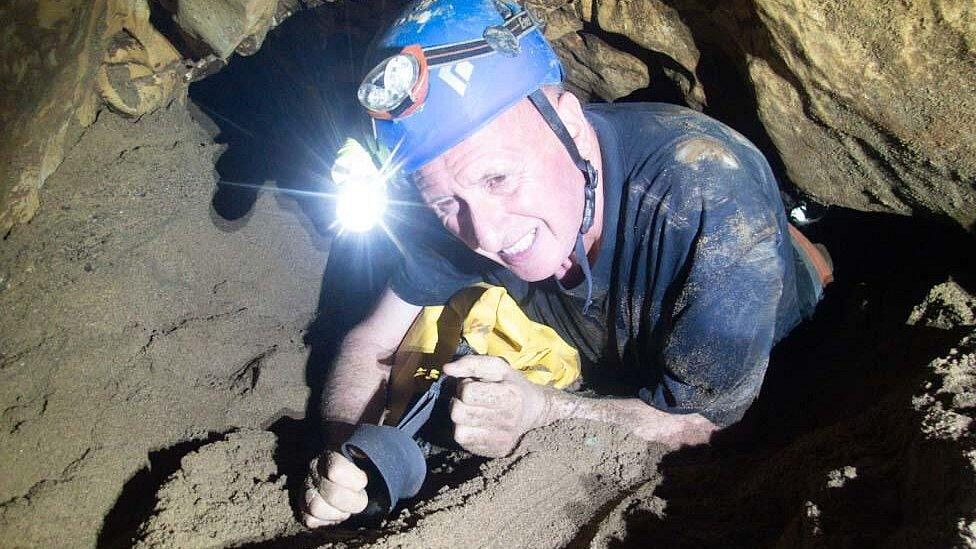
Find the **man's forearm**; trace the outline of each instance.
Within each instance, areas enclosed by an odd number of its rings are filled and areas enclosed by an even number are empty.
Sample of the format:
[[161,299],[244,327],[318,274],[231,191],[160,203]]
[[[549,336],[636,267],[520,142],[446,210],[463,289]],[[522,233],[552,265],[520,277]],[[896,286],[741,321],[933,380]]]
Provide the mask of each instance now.
[[354,425],[363,422],[378,422],[384,407],[386,385],[390,374],[390,367],[383,362],[393,351],[381,349],[371,342],[363,329],[355,329],[344,340],[338,357],[325,382],[321,412],[327,438],[332,442],[348,434]]
[[628,430],[633,434],[648,441],[664,443],[673,448],[689,445],[706,443],[718,427],[700,414],[670,414],[650,406],[638,399],[605,398],[601,399],[583,397],[553,389],[546,389],[546,408],[541,424],[546,425],[562,419],[581,419],[618,425]]

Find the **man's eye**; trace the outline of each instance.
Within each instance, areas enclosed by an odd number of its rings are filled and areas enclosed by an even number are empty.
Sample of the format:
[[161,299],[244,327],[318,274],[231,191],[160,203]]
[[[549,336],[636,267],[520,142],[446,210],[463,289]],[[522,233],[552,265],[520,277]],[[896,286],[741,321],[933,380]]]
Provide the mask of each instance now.
[[504,192],[510,190],[513,186],[512,180],[503,175],[500,175],[491,177],[486,180],[486,185],[489,191]]

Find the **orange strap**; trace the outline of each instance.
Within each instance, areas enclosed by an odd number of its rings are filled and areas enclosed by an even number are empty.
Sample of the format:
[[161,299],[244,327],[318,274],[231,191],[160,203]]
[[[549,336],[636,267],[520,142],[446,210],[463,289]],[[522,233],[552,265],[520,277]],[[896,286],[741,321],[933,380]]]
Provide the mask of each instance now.
[[790,235],[793,239],[801,248],[813,264],[821,283],[821,287],[825,287],[834,280],[832,269],[823,255],[820,250],[815,247],[812,242],[795,227],[788,223]]

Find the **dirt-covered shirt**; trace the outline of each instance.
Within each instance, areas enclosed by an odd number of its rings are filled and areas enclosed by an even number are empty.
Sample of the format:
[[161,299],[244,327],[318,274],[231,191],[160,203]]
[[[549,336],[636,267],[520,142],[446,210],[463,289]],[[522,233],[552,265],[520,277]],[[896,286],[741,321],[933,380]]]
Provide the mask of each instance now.
[[584,317],[585,283],[563,292],[552,279],[528,284],[501,267],[475,254],[451,236],[430,215],[425,223],[411,223],[413,234],[400,238],[406,252],[389,285],[401,299],[416,305],[444,304],[458,289],[482,281],[504,286],[532,319],[550,326],[579,350],[584,359],[584,378],[596,388],[632,387],[646,403],[669,413],[700,413],[721,427],[739,421],[760,390],[772,346],[800,321],[794,259],[777,183],[765,158],[747,139],[723,124],[693,110],[666,104],[588,105],[586,115],[598,135],[603,163],[604,216],[601,248],[592,266],[593,304]]

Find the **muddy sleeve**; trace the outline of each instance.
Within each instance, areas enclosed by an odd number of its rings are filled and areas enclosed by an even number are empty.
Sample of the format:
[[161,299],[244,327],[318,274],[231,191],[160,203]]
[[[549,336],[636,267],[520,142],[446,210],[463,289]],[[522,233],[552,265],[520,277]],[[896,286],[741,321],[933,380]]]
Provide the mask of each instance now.
[[687,243],[680,265],[670,280],[669,299],[661,313],[662,329],[654,347],[659,375],[657,384],[641,390],[641,398],[654,407],[672,413],[700,413],[719,426],[726,426],[738,421],[758,394],[767,366],[776,326],[777,306],[783,291],[784,262],[778,245],[784,237],[777,224],[775,209],[780,207],[750,170],[735,158],[713,150],[709,154],[669,171],[673,190],[661,209],[682,222]]

